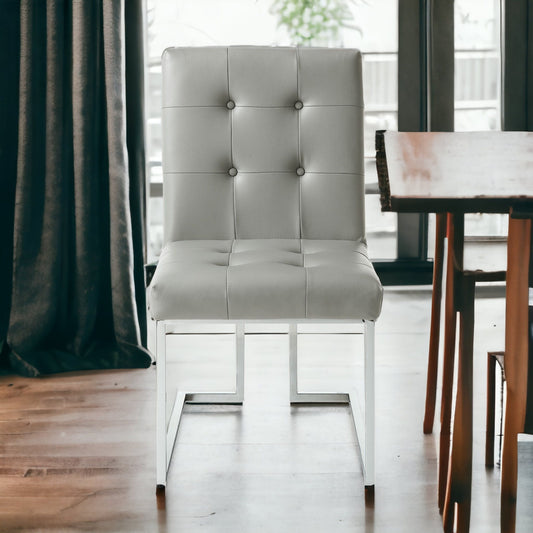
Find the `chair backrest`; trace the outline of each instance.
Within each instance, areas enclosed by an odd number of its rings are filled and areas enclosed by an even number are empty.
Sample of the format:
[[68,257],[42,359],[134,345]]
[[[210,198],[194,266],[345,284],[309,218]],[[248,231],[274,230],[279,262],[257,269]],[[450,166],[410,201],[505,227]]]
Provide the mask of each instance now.
[[361,54],[357,49],[341,49],[240,46],[236,47],[168,48],[163,55],[163,152],[165,241],[188,240],[285,238],[358,240],[364,238],[363,100]]

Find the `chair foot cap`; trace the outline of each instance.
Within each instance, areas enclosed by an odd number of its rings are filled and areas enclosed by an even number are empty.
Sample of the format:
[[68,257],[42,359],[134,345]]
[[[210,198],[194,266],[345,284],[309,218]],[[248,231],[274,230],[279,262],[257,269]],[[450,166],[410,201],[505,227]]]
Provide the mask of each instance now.
[[369,486],[365,486],[365,504],[368,506],[373,506],[374,502],[375,490],[375,486],[373,485],[367,485]]
[[159,484],[156,487],[156,494],[157,496],[164,495],[165,493],[165,485]]

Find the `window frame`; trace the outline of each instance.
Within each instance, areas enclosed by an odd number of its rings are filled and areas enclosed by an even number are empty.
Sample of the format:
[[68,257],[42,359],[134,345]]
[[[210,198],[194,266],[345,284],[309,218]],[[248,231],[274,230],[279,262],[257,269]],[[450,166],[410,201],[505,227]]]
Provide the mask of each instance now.
[[[454,0],[398,0],[398,131],[454,131],[454,66],[455,54],[454,31]],[[395,259],[373,261],[383,284],[390,285],[432,284],[433,261],[428,258],[428,216],[424,214],[398,214],[397,231],[397,251]],[[151,162],[147,160],[147,207],[151,198],[162,197],[163,188],[162,182],[151,182]],[[374,194],[378,192],[373,183],[367,184],[367,194]],[[146,71],[151,67],[146,56]]]

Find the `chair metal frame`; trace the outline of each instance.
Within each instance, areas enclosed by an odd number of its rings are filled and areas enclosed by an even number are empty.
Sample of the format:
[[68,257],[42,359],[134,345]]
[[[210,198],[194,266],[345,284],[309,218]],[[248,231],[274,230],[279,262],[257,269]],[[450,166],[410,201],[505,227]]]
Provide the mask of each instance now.
[[[157,493],[164,492],[170,463],[178,432],[181,418],[185,404],[243,405],[244,396],[245,323],[272,323],[289,324],[290,405],[307,404],[341,404],[350,406],[358,443],[366,495],[372,497],[375,481],[375,321],[363,320],[281,320],[168,320],[156,322],[156,362],[157,398],[156,417]],[[166,335],[179,335],[184,326],[195,324],[222,324],[235,325],[236,347],[236,365],[235,388],[234,392],[186,392],[178,390],[168,423],[166,419],[167,393],[166,382]],[[364,409],[360,406],[353,391],[341,393],[335,392],[306,392],[298,390],[298,324],[314,324],[312,323],[353,324],[363,324],[363,331],[355,333],[364,335]]]

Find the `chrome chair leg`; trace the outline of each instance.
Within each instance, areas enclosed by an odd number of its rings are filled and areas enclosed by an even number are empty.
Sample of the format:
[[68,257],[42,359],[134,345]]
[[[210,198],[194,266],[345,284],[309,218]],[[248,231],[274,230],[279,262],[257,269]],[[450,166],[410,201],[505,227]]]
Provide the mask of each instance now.
[[290,400],[292,405],[305,404],[323,404],[330,403],[345,404],[350,406],[359,446],[360,456],[363,472],[365,488],[371,491],[375,483],[375,347],[374,343],[375,333],[375,323],[371,321],[364,321],[364,360],[365,404],[362,410],[354,392],[339,393],[333,392],[299,392],[298,387],[298,333],[296,324],[290,324],[289,329]]
[[[342,393],[328,392],[299,392],[298,387],[298,336],[296,323],[290,323],[289,330],[290,405],[305,404],[323,404],[332,403],[350,405],[358,442],[366,492],[373,492],[375,481],[375,367],[374,351],[375,323],[371,321],[364,321],[364,357],[365,404],[362,410],[353,392]],[[185,404],[219,404],[242,405],[244,398],[244,359],[245,343],[244,322],[236,322],[236,380],[234,392],[188,392],[178,391],[168,424],[166,420],[166,336],[177,332],[168,332],[166,323],[160,320],[157,324],[157,339],[156,343],[157,359],[156,371],[157,381],[157,407],[156,414],[157,440],[156,444],[157,464],[157,493],[164,492],[168,470],[179,428],[182,413]]]
[[166,420],[166,341],[167,331],[165,322],[161,321],[157,323],[157,338],[156,349],[157,353],[156,376],[157,381],[156,434],[156,457],[157,468],[156,472],[157,482],[156,492],[160,493],[165,490],[167,474],[178,432],[183,410],[186,403],[195,404],[242,405],[244,397],[244,323],[240,322],[236,323],[236,379],[234,392],[188,392],[178,391],[173,406],[168,424]]

